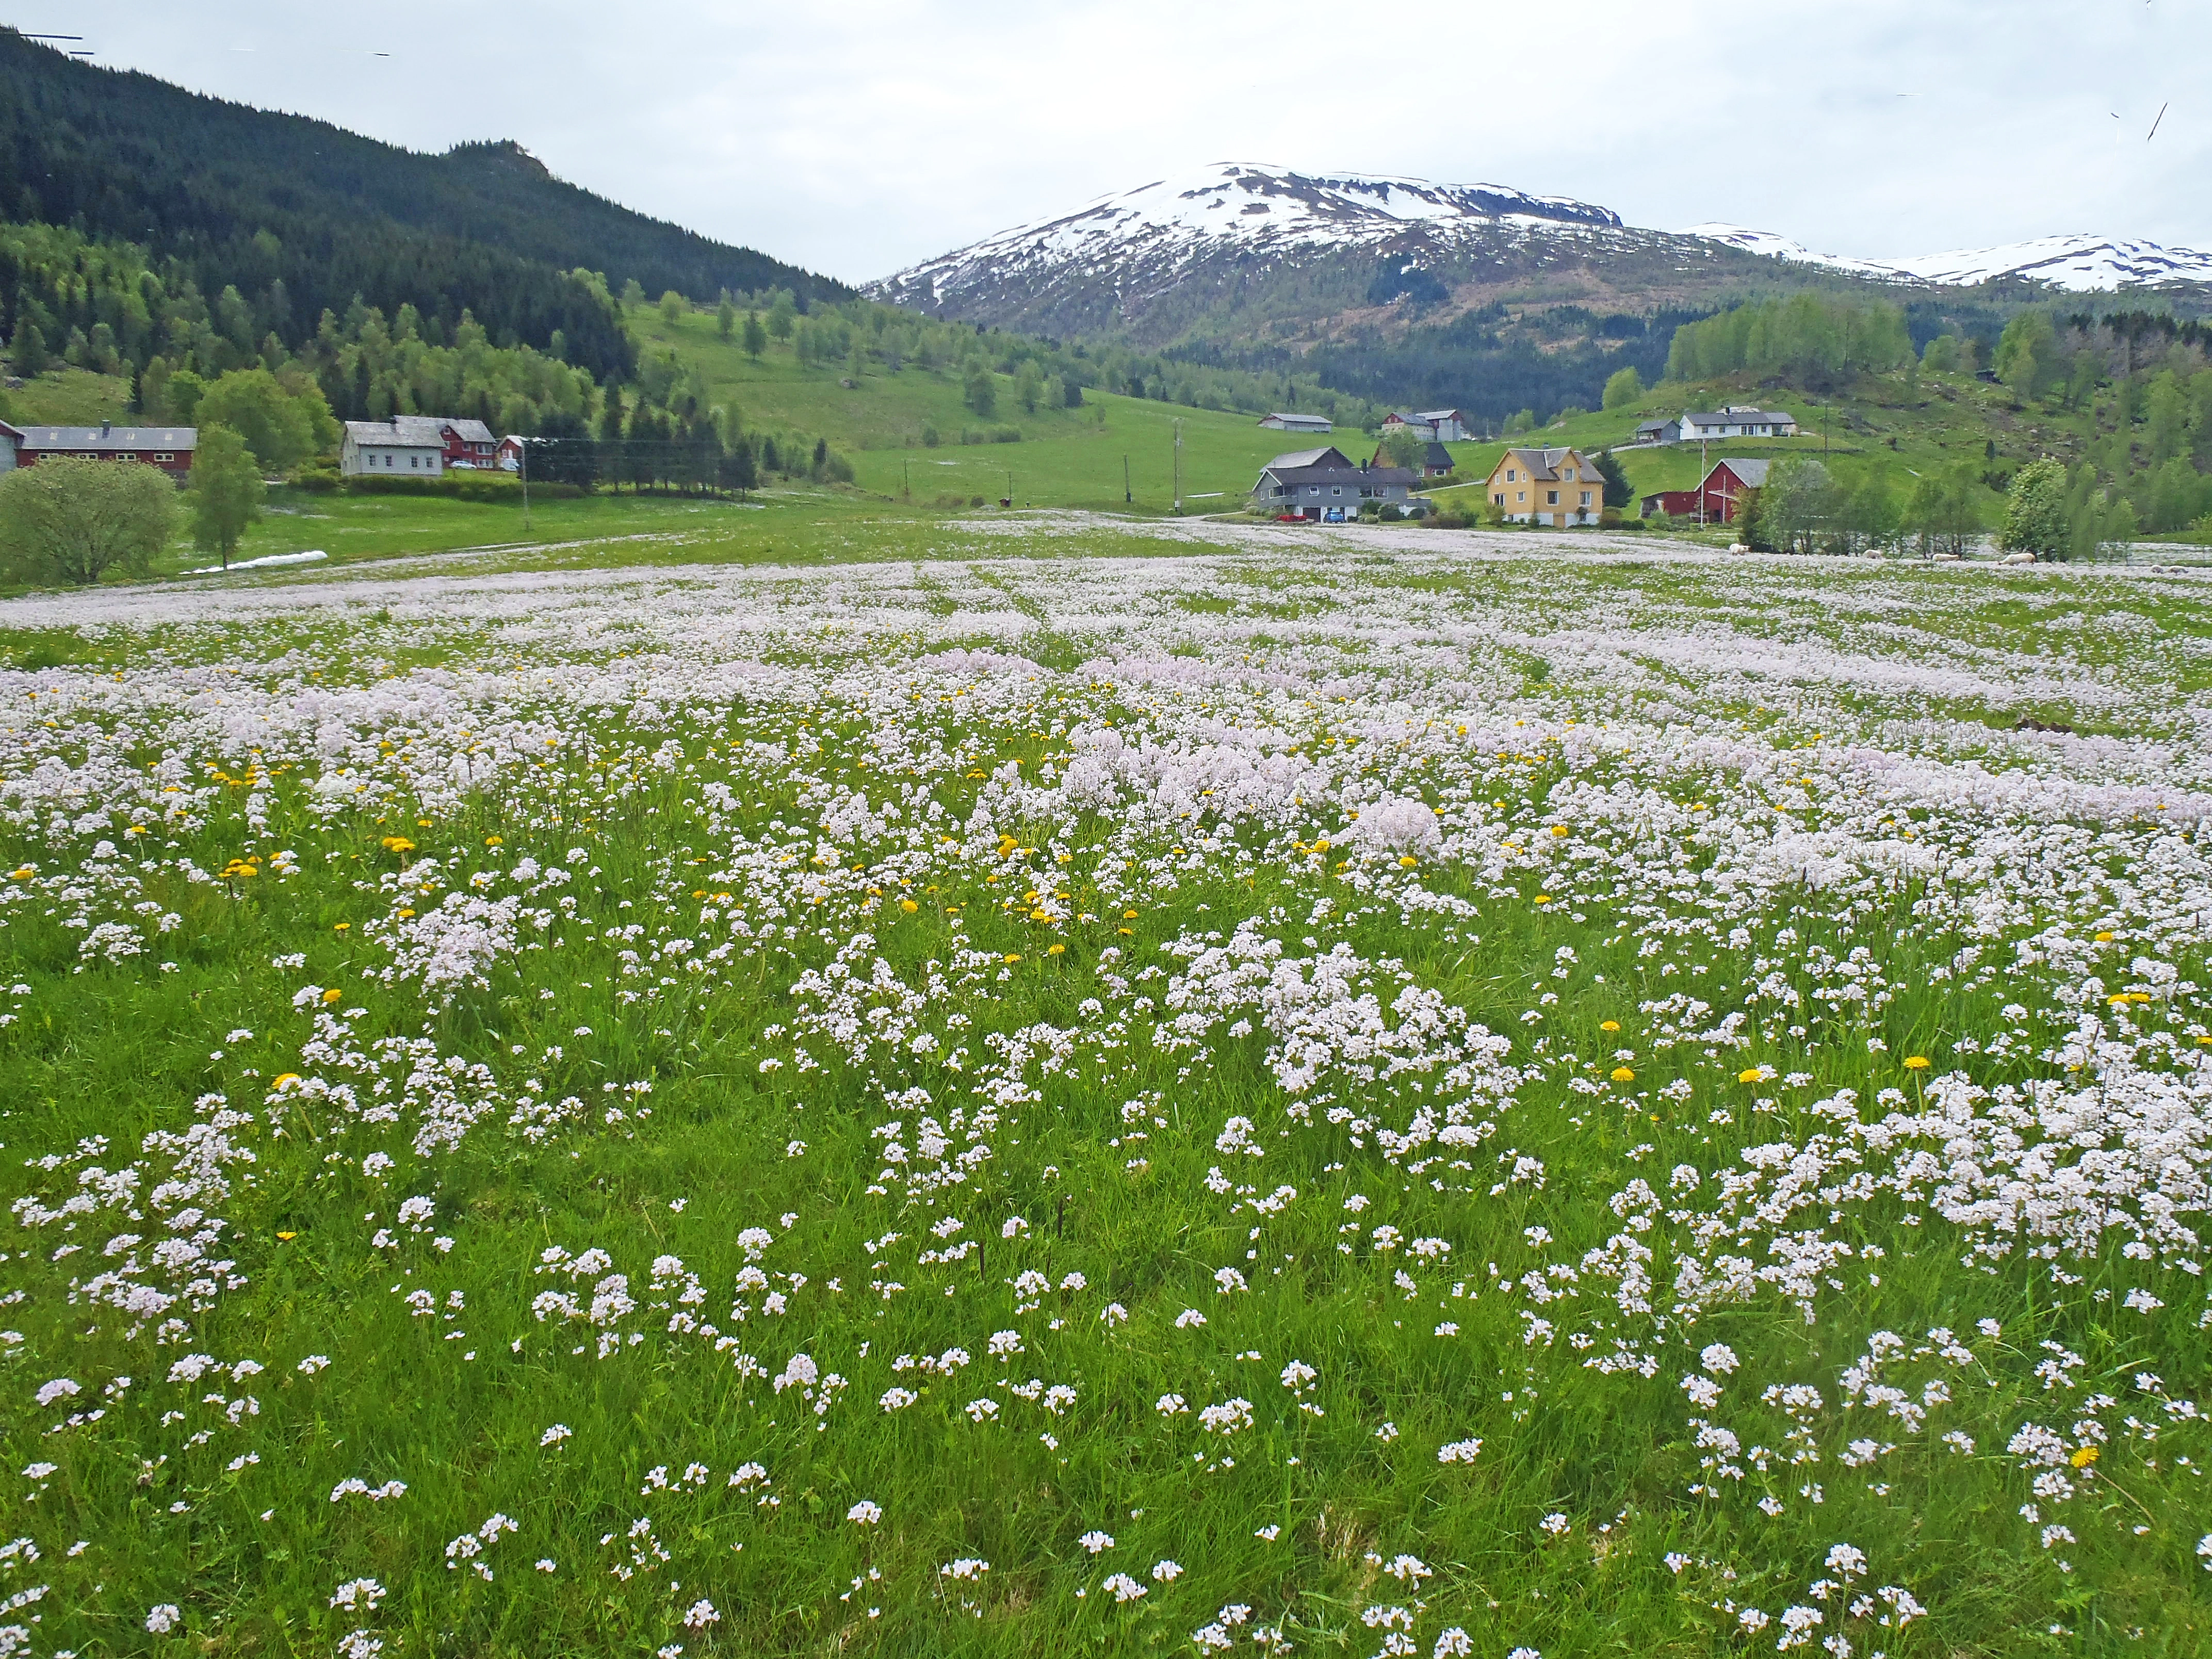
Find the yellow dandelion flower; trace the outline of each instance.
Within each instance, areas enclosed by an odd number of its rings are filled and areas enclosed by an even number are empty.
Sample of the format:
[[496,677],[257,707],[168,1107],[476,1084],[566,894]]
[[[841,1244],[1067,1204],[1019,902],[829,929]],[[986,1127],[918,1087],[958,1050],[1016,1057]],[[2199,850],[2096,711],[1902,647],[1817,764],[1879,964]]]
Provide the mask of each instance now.
[[2071,1455],[2069,1461],[2077,1469],[2086,1469],[2096,1462],[2100,1455],[2100,1449],[2094,1444],[2081,1446]]
[[297,1231],[278,1231],[275,1236],[279,1241],[289,1242],[295,1240],[298,1236]]
[[1009,964],[1017,963],[1024,959],[1019,953],[1006,953],[1003,959],[1005,963]]
[[1618,1032],[1621,1028],[1620,1023],[1614,1020],[1607,1020],[1601,1023],[1600,1030],[1607,1032]]
[[2112,931],[2100,931],[2094,935],[2096,942],[2104,943],[2114,942],[2115,935]]
[[1048,947],[1047,953],[1049,956],[1057,956],[1064,954],[1066,948],[1064,945],[1057,943]]
[[1413,868],[1417,866],[1418,860],[1411,855],[1402,855],[1398,862],[1402,868]]
[[[322,992],[322,1000],[326,1005],[337,1003],[342,1000],[343,994],[339,988],[328,988]],[[343,928],[349,924],[340,923],[339,927]]]
[[902,899],[901,903],[901,908],[903,913],[911,915],[918,912],[919,907],[918,902],[911,899]]
[[1617,1083],[1626,1084],[1634,1081],[1636,1073],[1630,1068],[1623,1065],[1613,1069],[1610,1074],[1611,1079]]
[[1740,1084],[1747,1085],[1756,1084],[1763,1080],[1763,1071],[1758,1067],[1750,1067],[1739,1072],[1737,1079]]
[[1911,1071],[1922,1071],[1930,1068],[1931,1063],[1927,1057],[1921,1055],[1911,1055],[1905,1058],[1902,1063],[1905,1068]]
[[383,837],[381,844],[386,850],[397,854],[403,854],[415,850],[416,843],[409,838],[398,835]]
[[272,1091],[280,1092],[289,1085],[301,1082],[301,1074],[295,1073],[285,1073],[276,1077],[272,1085]]
[[1551,902],[1551,896],[1540,893],[1535,896],[1534,902],[1540,904],[1546,904]]
[[483,845],[488,848],[495,848],[503,846],[503,838],[497,836],[486,836]]

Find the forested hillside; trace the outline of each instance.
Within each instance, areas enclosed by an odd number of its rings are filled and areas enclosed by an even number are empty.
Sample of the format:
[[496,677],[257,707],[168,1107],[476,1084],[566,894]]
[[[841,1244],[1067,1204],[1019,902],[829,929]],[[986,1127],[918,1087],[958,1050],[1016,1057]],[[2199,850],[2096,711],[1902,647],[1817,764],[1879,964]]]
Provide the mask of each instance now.
[[[843,297],[842,286],[766,257],[644,217],[556,179],[513,144],[465,144],[442,156],[418,155],[314,121],[197,95],[145,75],[94,68],[0,28],[0,218],[58,225],[142,243],[170,292],[188,285],[210,299],[233,289],[242,313],[225,331],[258,348],[267,335],[295,349],[314,333],[325,310],[343,314],[356,298],[392,316],[408,304],[449,333],[469,312],[496,343],[552,348],[598,379],[628,374],[634,360],[618,316],[578,270],[600,271],[612,287],[701,295],[788,289],[803,301]],[[12,283],[0,282],[9,338],[18,324]]]

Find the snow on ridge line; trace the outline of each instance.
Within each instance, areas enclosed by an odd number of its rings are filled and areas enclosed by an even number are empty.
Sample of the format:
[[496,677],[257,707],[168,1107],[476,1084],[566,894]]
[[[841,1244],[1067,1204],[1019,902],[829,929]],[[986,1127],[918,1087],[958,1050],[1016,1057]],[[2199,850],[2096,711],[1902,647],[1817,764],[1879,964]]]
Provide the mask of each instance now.
[[2029,277],[2073,293],[2212,280],[2212,253],[2133,239],[2074,234],[1882,260],[1817,252],[1778,234],[1714,222],[1670,233],[1640,230],[1603,206],[1490,184],[1452,184],[1407,176],[1301,171],[1271,164],[1218,162],[1095,198],[1075,211],[1009,228],[866,285],[872,298],[938,301],[950,292],[1012,278],[1056,281],[1103,274],[1120,265],[1170,270],[1225,248],[1279,255],[1379,246],[1411,232],[1502,228],[1528,234],[1668,236],[1719,244],[1747,252],[1878,279],[1944,285],[1971,285],[2007,276]]
[[2033,278],[2069,292],[2107,291],[2133,285],[2157,286],[2180,282],[2212,282],[2212,253],[2146,240],[2076,234],[2033,239],[1979,249],[1963,249],[1878,261],[1814,252],[1784,235],[1712,222],[1691,227],[1678,234],[1724,244],[1756,254],[1863,275],[1945,285],[1972,285],[2008,276]]
[[1207,242],[1330,246],[1374,240],[1413,226],[1468,223],[1553,224],[1604,229],[1625,228],[1620,216],[1609,210],[1564,197],[1545,197],[1498,185],[1441,183],[1417,178],[1344,173],[1308,173],[1269,165],[1218,163],[1097,198],[1070,214],[1011,228],[883,279],[872,287],[882,290],[939,280],[943,273],[981,263],[1060,263],[1073,256],[1126,247],[1149,252],[1194,250]]

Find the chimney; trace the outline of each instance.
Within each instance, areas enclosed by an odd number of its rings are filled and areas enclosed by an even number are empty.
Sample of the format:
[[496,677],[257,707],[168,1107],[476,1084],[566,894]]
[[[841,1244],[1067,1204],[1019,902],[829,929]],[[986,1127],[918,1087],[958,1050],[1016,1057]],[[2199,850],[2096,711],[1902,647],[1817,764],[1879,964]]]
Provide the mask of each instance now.
[[103,440],[108,437],[112,429],[111,422],[103,419],[100,428],[100,434]]

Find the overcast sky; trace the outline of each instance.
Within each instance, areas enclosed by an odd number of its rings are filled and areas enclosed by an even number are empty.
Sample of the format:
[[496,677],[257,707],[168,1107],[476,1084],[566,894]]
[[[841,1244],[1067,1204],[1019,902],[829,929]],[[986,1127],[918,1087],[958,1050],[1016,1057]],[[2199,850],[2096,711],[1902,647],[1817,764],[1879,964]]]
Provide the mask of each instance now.
[[353,9],[296,0],[0,0],[0,17],[26,30],[82,33],[98,64],[139,69],[200,91],[322,118],[386,141],[434,151],[466,138],[514,137],[564,178],[639,210],[852,281],[877,276],[989,233],[1218,160],[1498,184],[1606,204],[1634,224],[1673,228],[1713,219],[1782,233],[1819,250],[1881,258],[2080,230],[2212,248],[2212,5],[2196,0],[1592,0],[1566,6],[1315,4],[1294,0],[854,0],[834,6],[718,0],[647,6],[525,0],[453,9]]

